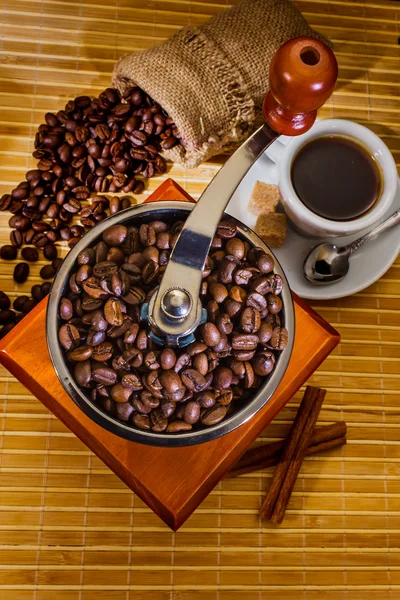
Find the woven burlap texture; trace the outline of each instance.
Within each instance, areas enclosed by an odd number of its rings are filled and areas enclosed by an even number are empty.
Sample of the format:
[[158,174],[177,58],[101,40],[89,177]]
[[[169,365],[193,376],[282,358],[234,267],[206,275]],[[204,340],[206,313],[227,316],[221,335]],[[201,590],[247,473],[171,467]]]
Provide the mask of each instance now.
[[262,101],[268,89],[268,68],[273,55],[286,40],[303,35],[310,35],[327,41],[311,29],[302,15],[289,0],[243,0],[229,9],[222,12],[198,28],[189,26],[177,32],[160,46],[121,58],[114,67],[113,84],[122,91],[133,85],[138,85],[160,104],[177,125],[183,144],[165,152],[166,158],[183,163],[186,167],[194,167],[214,155],[231,150],[245,139],[261,122]]

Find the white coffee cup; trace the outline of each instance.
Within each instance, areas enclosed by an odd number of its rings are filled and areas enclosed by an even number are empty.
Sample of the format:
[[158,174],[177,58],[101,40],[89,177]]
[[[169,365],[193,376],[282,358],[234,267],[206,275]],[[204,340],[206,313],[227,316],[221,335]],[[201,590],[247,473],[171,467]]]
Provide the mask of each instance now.
[[[301,232],[307,235],[321,237],[327,237],[344,236],[354,234],[375,224],[386,214],[392,203],[396,193],[398,182],[396,165],[392,155],[387,147],[381,139],[366,127],[351,121],[340,119],[329,119],[317,121],[308,132],[293,138],[285,145],[277,140],[267,151],[267,155],[276,163],[279,173],[279,186],[282,202],[287,216]],[[367,149],[378,163],[383,181],[380,195],[375,204],[366,214],[355,219],[344,221],[335,221],[319,216],[306,207],[296,193],[291,180],[291,172],[293,160],[304,145],[313,139],[318,138],[325,135],[342,135],[352,139]]]

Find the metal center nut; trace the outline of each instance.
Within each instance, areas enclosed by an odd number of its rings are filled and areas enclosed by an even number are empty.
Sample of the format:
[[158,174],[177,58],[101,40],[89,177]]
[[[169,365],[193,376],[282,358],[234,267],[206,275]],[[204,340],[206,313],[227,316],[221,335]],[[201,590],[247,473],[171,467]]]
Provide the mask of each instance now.
[[187,292],[181,288],[173,288],[166,291],[161,301],[161,307],[164,313],[171,319],[183,319],[188,315],[192,307],[192,299],[188,292]]

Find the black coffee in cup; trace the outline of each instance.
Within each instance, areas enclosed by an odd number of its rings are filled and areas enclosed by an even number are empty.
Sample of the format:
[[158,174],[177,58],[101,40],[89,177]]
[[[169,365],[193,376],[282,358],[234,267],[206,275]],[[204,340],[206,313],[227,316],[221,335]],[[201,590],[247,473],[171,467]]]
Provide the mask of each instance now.
[[345,221],[355,219],[362,216],[372,208],[380,196],[382,188],[382,178],[379,166],[373,156],[364,147],[348,137],[337,135],[325,135],[310,141],[301,148],[293,161],[291,173],[292,183],[296,193],[306,207],[316,214],[327,219],[337,221]]

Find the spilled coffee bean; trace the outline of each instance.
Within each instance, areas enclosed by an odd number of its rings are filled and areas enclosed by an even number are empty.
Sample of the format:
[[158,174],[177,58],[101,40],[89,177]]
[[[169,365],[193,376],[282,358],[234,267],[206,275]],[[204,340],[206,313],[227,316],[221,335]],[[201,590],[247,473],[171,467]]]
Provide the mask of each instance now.
[[[175,124],[165,113],[161,106],[137,86],[126,90],[122,96],[118,90],[109,87],[96,98],[81,96],[67,102],[65,109],[54,113],[49,112],[44,115],[44,122],[39,127],[35,137],[33,157],[38,161],[36,167],[26,173],[25,180],[18,184],[11,192],[0,197],[0,211],[10,211],[10,244],[1,247],[0,256],[5,260],[15,260],[17,249],[23,247],[23,258],[28,261],[36,261],[35,248],[24,248],[29,245],[43,250],[44,258],[51,261],[57,258],[56,241],[64,240],[72,248],[87,231],[108,216],[130,207],[133,199],[128,196],[117,196],[105,197],[104,193],[140,194],[145,188],[144,180],[167,171],[167,165],[160,153],[180,143],[180,136]],[[122,243],[118,233],[120,226],[116,226],[117,233],[110,233],[118,244]],[[73,216],[80,217],[80,225],[72,225]],[[50,278],[50,272],[45,272]]]

